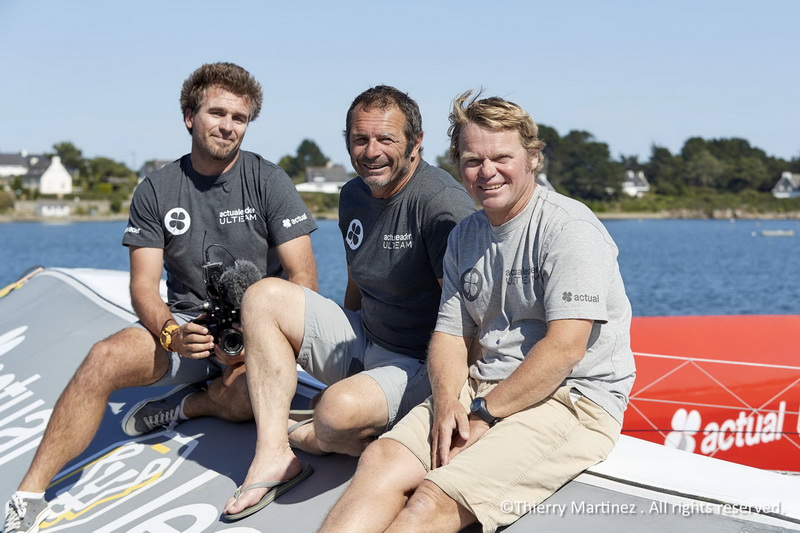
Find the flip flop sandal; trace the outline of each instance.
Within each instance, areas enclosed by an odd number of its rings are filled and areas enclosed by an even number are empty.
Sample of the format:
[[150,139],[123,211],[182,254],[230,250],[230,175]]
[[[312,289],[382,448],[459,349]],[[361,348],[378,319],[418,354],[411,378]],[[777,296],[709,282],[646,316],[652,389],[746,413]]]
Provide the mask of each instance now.
[[313,472],[313,468],[310,464],[306,464],[299,474],[288,480],[273,482],[256,482],[243,489],[241,485],[237,488],[233,496],[237,500],[243,493],[253,489],[262,488],[270,489],[256,504],[243,510],[238,513],[230,514],[223,514],[224,519],[228,521],[236,521],[256,513],[274,501],[279,496],[297,485],[310,476]]
[[288,427],[287,433],[290,434],[294,431],[300,427],[309,423],[313,422],[314,409],[309,409],[307,410],[290,410],[289,413],[290,415],[301,416],[309,416],[309,418],[295,423]]

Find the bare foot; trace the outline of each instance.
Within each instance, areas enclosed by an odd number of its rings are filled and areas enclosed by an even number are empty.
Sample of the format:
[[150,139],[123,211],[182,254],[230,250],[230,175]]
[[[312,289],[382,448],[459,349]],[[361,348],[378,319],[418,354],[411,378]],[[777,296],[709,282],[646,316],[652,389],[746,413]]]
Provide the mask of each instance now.
[[[294,428],[289,434],[289,442],[291,447],[299,449],[307,453],[315,455],[326,455],[330,452],[323,451],[320,446],[314,430],[314,426],[313,421]],[[289,429],[298,422],[289,418]]]
[[[302,465],[300,461],[289,448],[276,454],[258,453],[251,464],[242,487],[246,488],[254,483],[290,480],[302,471]],[[224,514],[235,514],[258,503],[269,489],[259,488],[243,492],[238,499],[231,497],[227,502],[224,509]]]

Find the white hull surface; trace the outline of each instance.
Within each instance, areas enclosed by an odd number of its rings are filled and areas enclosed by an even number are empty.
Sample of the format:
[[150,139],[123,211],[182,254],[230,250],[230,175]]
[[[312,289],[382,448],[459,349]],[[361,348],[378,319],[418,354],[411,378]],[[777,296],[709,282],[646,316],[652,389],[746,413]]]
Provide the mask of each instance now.
[[[133,439],[123,435],[119,425],[127,406],[163,391],[135,388],[113,394],[100,429],[88,450],[61,473],[46,492],[54,514],[41,531],[100,532],[220,532],[252,533],[264,531],[314,532],[351,477],[357,460],[343,456],[301,457],[313,465],[316,472],[306,481],[257,514],[232,524],[220,520],[222,505],[243,480],[253,452],[256,431],[253,423],[232,424],[209,418],[191,420],[174,428]],[[623,436],[608,460],[582,474],[542,504],[532,508],[521,502],[503,502],[504,508],[522,507],[528,514],[505,531],[559,531],[672,532],[676,531],[755,532],[800,531],[800,476],[788,476],[713,459]],[[28,467],[56,399],[93,343],[134,322],[127,291],[127,273],[86,269],[47,269],[0,299],[0,498],[7,500]],[[318,390],[316,382],[302,375],[295,406],[302,407]]]

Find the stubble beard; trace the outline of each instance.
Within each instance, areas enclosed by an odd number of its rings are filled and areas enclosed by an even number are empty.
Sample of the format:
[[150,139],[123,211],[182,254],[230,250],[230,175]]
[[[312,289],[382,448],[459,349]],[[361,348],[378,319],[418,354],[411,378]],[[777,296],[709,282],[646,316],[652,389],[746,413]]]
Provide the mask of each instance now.
[[371,190],[379,192],[393,184],[402,180],[407,176],[410,166],[409,162],[407,161],[399,168],[397,172],[382,180],[372,177],[362,177],[362,179],[368,186]]
[[230,160],[233,156],[239,149],[239,145],[237,142],[235,145],[227,149],[217,148],[208,146],[206,150],[207,155],[212,159],[216,161],[226,161]]
[[213,160],[219,162],[229,161],[239,150],[241,143],[241,138],[234,144],[228,147],[219,147],[214,144],[212,136],[199,139],[198,144],[204,155]]

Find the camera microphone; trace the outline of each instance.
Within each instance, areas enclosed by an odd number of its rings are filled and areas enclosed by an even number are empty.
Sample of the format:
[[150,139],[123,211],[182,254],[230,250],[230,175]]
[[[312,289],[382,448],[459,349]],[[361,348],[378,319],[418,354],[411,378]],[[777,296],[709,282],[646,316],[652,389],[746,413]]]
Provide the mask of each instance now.
[[207,300],[200,307],[207,312],[193,321],[196,323],[205,326],[214,338],[215,343],[226,354],[233,357],[237,356],[242,352],[244,339],[242,333],[233,326],[239,322],[240,307],[244,294],[248,287],[262,278],[261,272],[255,264],[246,260],[237,259],[232,267],[223,270],[223,262],[209,262],[203,265],[203,278],[206,285]]
[[219,279],[219,283],[222,294],[221,295],[229,304],[236,308],[240,307],[245,292],[250,285],[262,279],[262,275],[257,266],[253,263],[249,261],[238,258],[235,262],[234,267],[224,270]]

